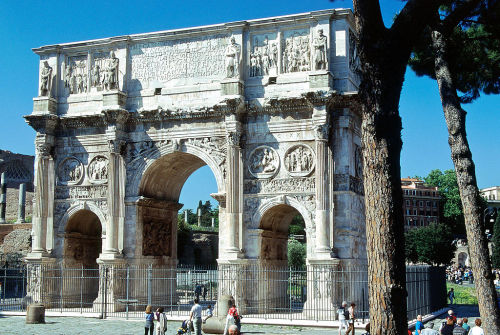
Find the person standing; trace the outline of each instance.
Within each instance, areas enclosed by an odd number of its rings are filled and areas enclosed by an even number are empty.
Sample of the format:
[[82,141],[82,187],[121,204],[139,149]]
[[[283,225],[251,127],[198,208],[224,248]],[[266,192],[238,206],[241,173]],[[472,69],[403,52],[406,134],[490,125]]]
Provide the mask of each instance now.
[[144,334],[147,335],[149,331],[149,335],[153,335],[154,329],[154,315],[152,311],[152,307],[151,305],[147,305],[145,312],[145,317],[146,321],[145,326],[145,330]]
[[453,330],[452,334],[455,335],[467,335],[467,330],[463,328],[463,320],[462,318],[458,318],[457,321],[457,323],[454,329]]
[[226,322],[223,335],[227,335],[228,333],[229,328],[232,324],[237,326],[239,332],[241,328],[240,318],[241,318],[238,313],[237,309],[234,303],[233,302],[230,309],[229,307],[228,313],[226,318]]
[[422,320],[422,316],[420,315],[417,316],[417,321],[415,327],[415,335],[422,335],[422,331],[424,328],[424,326]]
[[426,328],[423,329],[421,333],[423,335],[439,335],[439,333],[438,331],[433,329],[434,328],[434,324],[433,322],[429,322],[431,323],[427,324]]
[[190,320],[193,324],[195,335],[201,335],[202,319],[202,308],[200,304],[199,306],[199,299],[195,298],[194,300],[194,304],[191,310],[190,315]]
[[158,322],[157,321],[156,330],[156,335],[165,335],[165,333],[167,329],[167,318],[164,312],[164,311],[163,307],[159,307],[156,312],[156,318]]
[[339,335],[341,335],[342,330],[343,328],[345,332],[348,328],[348,324],[347,320],[349,319],[349,314],[346,308],[347,306],[347,302],[343,301],[341,305],[337,310],[338,317],[339,323]]
[[354,325],[355,317],[355,303],[351,303],[351,305],[348,309],[349,315],[348,325],[349,325],[348,329],[345,334],[346,335],[350,333],[352,330],[352,335],[356,334],[355,333]]
[[446,323],[443,327],[440,332],[441,335],[453,335],[454,324],[453,319],[449,318],[448,317]]
[[468,319],[469,318],[465,317],[464,316],[463,321],[462,327],[468,332],[470,331],[470,326],[468,324]]
[[452,288],[448,291],[447,295],[448,295],[449,302],[450,300],[450,305],[453,304],[455,296],[454,293],[454,289]]
[[484,332],[482,328],[481,327],[482,322],[480,318],[476,318],[478,319],[475,319],[475,326],[470,329],[469,335],[484,335]]

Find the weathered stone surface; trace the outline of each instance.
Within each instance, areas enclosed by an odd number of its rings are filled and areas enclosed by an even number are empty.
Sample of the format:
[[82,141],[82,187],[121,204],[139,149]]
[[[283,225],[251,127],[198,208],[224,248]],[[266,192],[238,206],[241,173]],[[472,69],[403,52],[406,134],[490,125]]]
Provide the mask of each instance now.
[[[323,10],[289,16],[230,23],[76,43],[46,46],[34,50],[40,57],[40,97],[36,97],[33,114],[25,118],[36,131],[36,190],[33,226],[33,249],[28,258],[31,263],[49,259],[66,261],[82,256],[79,249],[65,248],[67,244],[78,246],[74,239],[92,240],[93,250],[100,250],[98,264],[176,264],[180,257],[211,263],[215,257],[219,265],[224,264],[235,281],[250,265],[286,265],[286,243],[288,226],[295,215],[300,214],[305,220],[308,261],[335,266],[341,261],[364,260],[363,200],[359,150],[360,140],[360,119],[356,101],[358,78],[354,75],[355,59],[352,44],[353,19],[350,10]],[[199,247],[178,254],[177,216],[180,192],[188,177],[204,164],[210,167],[217,184],[216,198],[220,203],[218,248],[214,247],[215,239],[195,234],[191,237]],[[251,297],[237,285],[226,283],[221,292],[231,294],[243,310],[250,297],[258,303],[265,296]],[[40,106],[49,97],[57,97],[56,112]],[[93,232],[80,231],[74,227],[86,227],[91,215]],[[60,78],[61,84],[50,86],[50,77]],[[317,299],[329,299],[319,294]]]
[[[26,256],[30,250],[31,246],[31,230],[29,229],[14,229],[3,238],[3,244],[0,239],[0,265],[10,264],[8,265],[10,266],[22,265],[22,258]],[[31,225],[24,225],[23,223],[24,228]],[[16,225],[4,225],[7,226],[18,226]],[[0,232],[0,238],[1,236],[1,230]],[[11,227],[12,229],[16,227]]]
[[30,304],[27,308],[26,315],[26,323],[29,324],[36,324],[45,323],[45,307],[43,304],[35,303],[34,304]]

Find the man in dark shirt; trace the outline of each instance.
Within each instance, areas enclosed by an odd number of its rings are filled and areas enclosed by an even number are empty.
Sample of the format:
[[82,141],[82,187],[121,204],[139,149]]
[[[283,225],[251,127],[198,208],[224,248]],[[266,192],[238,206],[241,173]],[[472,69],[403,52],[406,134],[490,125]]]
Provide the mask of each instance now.
[[465,335],[467,334],[467,330],[462,327],[463,323],[463,320],[460,318],[458,318],[457,321],[457,323],[454,329],[453,330],[453,335]]

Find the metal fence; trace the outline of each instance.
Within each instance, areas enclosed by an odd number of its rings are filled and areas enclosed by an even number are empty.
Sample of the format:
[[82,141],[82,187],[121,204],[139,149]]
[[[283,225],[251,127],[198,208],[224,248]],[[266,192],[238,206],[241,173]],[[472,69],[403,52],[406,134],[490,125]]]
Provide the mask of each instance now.
[[[188,317],[194,298],[198,297],[203,307],[214,306],[219,296],[226,294],[233,296],[241,314],[254,318],[300,320],[333,320],[337,318],[336,308],[342,301],[353,302],[357,304],[357,319],[368,319],[368,287],[366,267],[312,266],[301,269],[295,269],[284,266],[242,265],[220,265],[216,267],[183,266],[171,267],[133,266],[102,266],[98,269],[41,266],[32,269],[28,266],[12,269],[0,269],[0,281],[2,288],[0,295],[0,310],[23,311],[30,302],[43,302],[48,311],[98,314],[102,317],[142,318],[146,305],[162,306],[170,316]],[[426,266],[407,267],[408,318],[413,319],[419,314],[427,314],[445,305],[446,287],[444,283],[444,270]]]

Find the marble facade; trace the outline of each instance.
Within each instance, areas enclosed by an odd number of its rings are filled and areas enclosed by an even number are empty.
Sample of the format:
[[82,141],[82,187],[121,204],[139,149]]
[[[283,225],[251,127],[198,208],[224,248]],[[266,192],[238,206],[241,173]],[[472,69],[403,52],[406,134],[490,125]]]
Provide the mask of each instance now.
[[[24,118],[36,131],[35,182],[36,186],[35,211],[33,218],[33,248],[26,260],[31,264],[69,262],[73,264],[97,263],[101,268],[115,264],[176,266],[177,218],[180,191],[189,175],[201,166],[208,165],[215,176],[218,190],[212,195],[220,204],[218,266],[235,268],[235,277],[248,266],[286,265],[286,246],[288,223],[298,212],[306,222],[308,266],[366,265],[364,207],[360,147],[360,115],[356,107],[357,65],[352,12],[346,9],[336,9],[270,18],[40,47],[33,50],[40,58],[39,96],[34,99],[33,113]],[[67,245],[79,236],[99,251],[96,259],[95,253],[67,253],[80,244]],[[234,287],[222,288],[235,297],[241,307],[249,297],[240,296]]]

